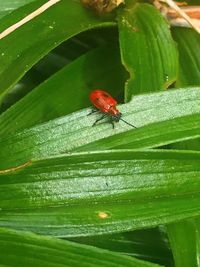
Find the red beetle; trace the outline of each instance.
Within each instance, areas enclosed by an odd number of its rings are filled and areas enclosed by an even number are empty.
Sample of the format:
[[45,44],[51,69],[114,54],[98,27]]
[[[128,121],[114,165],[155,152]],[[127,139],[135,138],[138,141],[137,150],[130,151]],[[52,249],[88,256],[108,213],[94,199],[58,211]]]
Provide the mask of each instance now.
[[116,107],[117,103],[117,102],[111,95],[106,92],[102,90],[95,90],[91,92],[90,96],[90,100],[92,103],[97,109],[91,111],[91,113],[87,115],[93,114],[92,113],[100,111],[103,115],[98,119],[94,122],[93,126],[97,124],[96,123],[108,116],[109,117],[113,127],[114,129],[114,122],[119,122],[119,120],[121,120],[125,122],[127,124],[135,128],[137,128],[135,126],[127,122],[121,118],[122,115]]

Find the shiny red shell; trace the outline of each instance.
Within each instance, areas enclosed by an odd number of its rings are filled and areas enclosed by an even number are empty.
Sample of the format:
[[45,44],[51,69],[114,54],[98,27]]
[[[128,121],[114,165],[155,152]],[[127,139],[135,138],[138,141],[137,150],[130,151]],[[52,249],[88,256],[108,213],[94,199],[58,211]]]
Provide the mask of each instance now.
[[90,96],[90,100],[94,106],[102,112],[104,113],[108,113],[112,115],[117,115],[120,113],[118,109],[117,111],[117,107],[116,109],[117,102],[111,95],[106,92],[102,90],[95,90],[91,92]]

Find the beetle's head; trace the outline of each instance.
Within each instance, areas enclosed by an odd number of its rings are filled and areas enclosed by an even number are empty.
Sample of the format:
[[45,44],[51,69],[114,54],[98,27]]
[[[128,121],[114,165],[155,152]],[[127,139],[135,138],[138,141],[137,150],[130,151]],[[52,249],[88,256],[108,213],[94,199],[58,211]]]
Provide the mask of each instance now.
[[120,112],[116,113],[118,114],[112,115],[112,121],[119,122],[119,121],[121,118],[122,114]]

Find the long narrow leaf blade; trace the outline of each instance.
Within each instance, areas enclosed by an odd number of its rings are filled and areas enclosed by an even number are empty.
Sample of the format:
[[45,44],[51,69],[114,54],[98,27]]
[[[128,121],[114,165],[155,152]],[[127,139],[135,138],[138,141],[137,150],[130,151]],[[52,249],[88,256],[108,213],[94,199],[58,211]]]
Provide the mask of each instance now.
[[114,234],[95,236],[84,237],[72,238],[69,240],[85,244],[117,252],[144,260],[170,267],[174,266],[173,263],[173,258],[166,235],[162,229],[157,227],[150,229],[145,229],[129,232]]
[[8,14],[9,13],[10,13],[16,9],[26,4],[33,2],[35,0],[14,0],[16,1],[10,0],[0,0],[0,18]]
[[[51,50],[57,46],[62,42],[79,33],[96,27],[108,26],[115,24],[109,18],[100,18],[90,13],[81,5],[80,1],[76,1],[61,1],[40,15],[30,22],[24,25],[17,30],[0,41],[0,54],[1,58],[0,65],[0,82],[1,86],[0,91],[0,102],[5,94],[32,66]],[[5,28],[15,22],[40,6],[45,2],[43,0],[39,0],[17,10],[4,18],[1,19],[1,25],[0,30]]]
[[195,86],[200,84],[200,35],[192,29],[180,28],[181,27],[172,29],[172,33],[175,40],[176,40],[179,52],[179,73],[178,78],[176,83],[176,87],[191,86]]
[[182,89],[143,95],[134,97],[130,103],[119,107],[124,119],[138,128],[135,129],[121,121],[117,123],[114,130],[107,120],[99,125],[92,127],[95,120],[101,116],[100,114],[87,116],[91,109],[84,110],[48,122],[7,137],[1,135],[0,146],[0,169],[17,166],[31,160],[67,152],[74,150],[94,150],[105,149],[114,147],[119,148],[123,147],[134,148],[150,148],[172,143],[180,140],[184,140],[196,138],[200,136],[200,88]]
[[119,232],[156,226],[194,216],[200,215],[199,205],[200,197],[200,152],[151,151],[117,150],[116,151],[94,152],[67,155],[59,157],[30,162],[20,168],[2,171],[0,177],[0,205],[1,209],[0,216],[0,226],[33,231],[44,234],[62,236],[80,236]]
[[[178,78],[176,82],[176,87],[190,86],[199,85],[200,83],[200,35],[196,32],[194,30],[185,28],[176,27],[172,29],[172,33],[175,40],[176,40],[179,52],[179,71]],[[177,143],[171,145],[171,148],[179,149],[200,150],[200,139],[195,139]]]
[[[119,50],[116,44],[97,49],[85,54],[65,67],[43,83],[6,111],[0,116],[0,134],[9,134],[30,127],[34,125],[69,113],[88,106],[90,105],[89,98],[88,96],[93,89],[98,88],[109,88],[110,92],[115,96],[119,90],[123,85],[125,78],[125,74],[122,68],[119,56]],[[116,75],[117,77],[113,79]]]
[[72,242],[60,240],[55,238],[45,237],[35,235],[35,234],[5,229],[0,229],[0,265],[3,266],[17,267],[21,266],[40,267],[81,267],[79,266],[88,267],[125,267],[123,266],[132,267],[158,267],[159,265],[150,263],[115,253],[89,246],[77,244]]
[[199,255],[198,246],[199,245],[198,228],[195,224],[195,219],[189,219],[191,220],[186,220],[172,224],[168,225],[167,227],[167,231],[174,258],[175,264],[176,267],[186,267],[190,266],[193,267],[198,266],[198,259]]
[[178,58],[177,51],[174,40],[173,40],[170,32],[168,23],[164,19],[160,13],[153,6],[146,4],[140,4],[132,4],[119,12],[118,20],[119,28],[119,36],[122,61],[125,67],[130,74],[130,78],[127,82],[125,89],[125,100],[129,101],[133,95],[145,92],[158,91],[167,87],[176,80],[178,69]]

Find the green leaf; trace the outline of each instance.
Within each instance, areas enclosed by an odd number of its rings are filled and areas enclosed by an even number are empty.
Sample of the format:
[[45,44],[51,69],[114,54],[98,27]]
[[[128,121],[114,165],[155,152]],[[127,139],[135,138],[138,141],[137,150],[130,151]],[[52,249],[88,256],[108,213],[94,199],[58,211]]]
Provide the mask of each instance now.
[[[81,5],[80,1],[70,0],[72,1],[62,1],[53,6],[30,22],[24,25],[17,30],[0,41],[0,55],[1,59],[0,64],[0,82],[1,86],[0,91],[1,95],[0,98],[1,102],[5,95],[13,86],[30,68],[50,51],[64,41],[81,32],[97,27],[109,26],[115,24],[110,18],[100,18],[87,10]],[[1,29],[4,29],[40,6],[45,2],[43,0],[39,0],[17,10],[5,18],[1,19]]]
[[196,227],[195,220],[189,219],[191,220],[186,220],[172,224],[167,225],[167,231],[174,258],[175,264],[176,267],[195,267],[199,265],[199,251],[197,251],[199,244],[200,241],[198,235],[197,236],[198,231],[198,227]]
[[131,232],[120,233],[118,234],[83,237],[76,238],[72,238],[69,240],[85,244],[117,252],[134,257],[136,257],[148,261],[160,264],[168,267],[173,266],[173,259],[171,251],[169,245],[166,241],[167,238],[165,233],[159,228],[155,228],[149,229],[138,230]]
[[122,121],[116,124],[114,131],[111,125],[106,121],[92,128],[95,119],[99,118],[100,114],[87,116],[90,110],[86,109],[48,122],[31,128],[9,136],[1,136],[0,145],[0,168],[7,168],[16,166],[30,160],[49,156],[75,150],[100,150],[115,147],[119,148],[123,147],[134,148],[147,148],[156,147],[174,142],[196,138],[200,136],[200,88],[188,88],[184,89],[172,90],[165,92],[161,92],[143,95],[134,97],[130,103],[120,106],[119,110],[124,114],[123,118],[137,127],[139,129],[134,129]]
[[65,241],[54,238],[38,236],[34,234],[5,229],[0,229],[0,265],[3,266],[17,267],[21,266],[40,267],[53,267],[57,266],[62,267],[80,267],[78,266],[87,267],[125,267],[123,266],[132,267],[158,267],[158,265],[146,262],[112,252],[89,246],[77,244],[73,242]]
[[[176,87],[198,85],[200,85],[200,35],[193,30],[185,28],[176,27],[172,28],[172,32],[173,36],[177,43],[179,52],[179,73],[178,78],[176,83]],[[195,139],[177,143],[171,145],[171,148],[179,149],[200,150],[200,139]]]
[[[9,92],[4,98],[1,107],[1,111],[3,112],[11,106],[18,101],[34,88],[46,80],[52,75],[68,64],[73,60],[77,58],[92,49],[98,47],[96,46],[105,45],[109,42],[112,43],[116,43],[117,37],[115,31],[112,27],[107,28],[91,30],[90,32],[84,32],[74,37],[63,43],[50,52],[35,65],[26,74]],[[106,37],[109,36],[109,38]]]
[[10,0],[0,0],[0,18],[8,14],[9,13],[10,13],[16,9],[26,4],[33,2],[35,0],[14,0],[16,1]]
[[179,54],[179,73],[178,78],[176,83],[176,87],[190,86],[195,85],[195,86],[200,85],[200,36],[198,33],[191,29],[181,28],[175,27],[177,28],[172,28],[172,33],[175,40],[177,42]]
[[[200,38],[199,34],[194,31],[190,29],[182,28],[172,28],[173,36],[177,43],[179,52],[179,73],[178,78],[176,83],[176,87],[200,84]],[[179,222],[167,226],[167,231],[171,245],[172,250],[176,267],[195,267],[199,265],[199,257],[197,249],[199,242],[197,235],[198,230],[195,223],[195,220],[187,220]],[[170,145],[170,148],[177,149],[189,149],[200,150],[200,139],[195,139],[177,143]]]
[[195,216],[200,215],[199,205],[200,197],[200,152],[157,151],[113,150],[109,151],[68,154],[58,157],[29,162],[25,165],[13,169],[1,171],[0,182],[0,205],[1,209],[0,218],[0,226],[33,231],[38,233],[61,236],[84,236],[119,232],[156,226]]
[[120,60],[117,45],[111,45],[106,47],[98,48],[85,54],[58,72],[48,80],[47,80],[18,102],[0,116],[0,133],[6,135],[22,129],[30,127],[38,123],[50,120],[59,116],[67,114],[90,105],[89,96],[90,91],[95,88],[109,88],[110,92],[115,96],[119,93],[119,89],[123,87],[125,76]]
[[196,237],[196,253],[197,251],[196,255],[197,261],[199,264],[200,256],[200,217],[198,217],[194,220],[192,221],[195,223]]
[[177,50],[169,29],[169,25],[158,11],[150,5],[146,4],[135,4],[125,8],[120,12],[118,17],[119,31],[119,37],[121,49],[121,53],[122,61],[125,67],[130,74],[130,78],[127,83],[125,89],[125,100],[129,101],[133,94],[137,94],[145,92],[162,90],[166,88],[176,80],[178,68],[178,61]]

